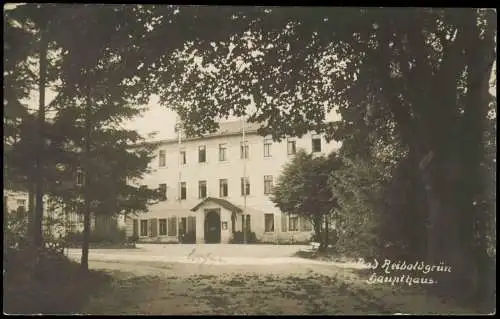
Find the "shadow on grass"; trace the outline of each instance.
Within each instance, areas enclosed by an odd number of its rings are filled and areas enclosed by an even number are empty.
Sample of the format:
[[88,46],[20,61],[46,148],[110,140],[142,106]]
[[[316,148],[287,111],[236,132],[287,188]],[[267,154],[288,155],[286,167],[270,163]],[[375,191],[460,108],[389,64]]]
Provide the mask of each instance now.
[[79,314],[91,296],[112,282],[112,277],[103,272],[99,271],[82,271],[79,264],[69,260],[64,257],[60,257],[56,260],[45,261],[40,270],[38,278],[33,278],[23,265],[16,266],[10,265],[10,270],[6,270],[4,274],[4,289],[3,293],[4,305],[3,311],[8,314]]

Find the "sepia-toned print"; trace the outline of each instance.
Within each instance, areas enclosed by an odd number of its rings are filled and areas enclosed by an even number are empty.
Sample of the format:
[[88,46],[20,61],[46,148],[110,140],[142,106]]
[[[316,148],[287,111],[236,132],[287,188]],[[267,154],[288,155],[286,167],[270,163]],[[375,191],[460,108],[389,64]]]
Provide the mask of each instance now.
[[4,314],[128,315],[335,315],[494,314],[496,310],[496,89],[497,11],[492,8],[413,8],[127,4],[56,4],[6,3],[4,7]]

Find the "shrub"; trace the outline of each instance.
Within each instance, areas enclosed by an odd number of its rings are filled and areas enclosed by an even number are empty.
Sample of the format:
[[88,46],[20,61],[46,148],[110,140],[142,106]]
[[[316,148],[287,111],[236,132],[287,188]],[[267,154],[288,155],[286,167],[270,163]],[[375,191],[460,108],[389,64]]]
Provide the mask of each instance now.
[[[243,242],[243,232],[239,231],[235,232],[234,232],[232,238],[231,236],[230,243],[233,244],[242,244]],[[257,238],[255,232],[251,232],[247,233],[247,243],[257,243]]]
[[139,239],[138,235],[132,235],[134,236],[130,236],[127,238],[127,242],[130,243],[134,244],[138,242],[139,240]]
[[17,210],[13,210],[9,213],[4,213],[4,250],[13,249],[17,249],[26,246],[28,243],[28,222],[27,213],[21,209]]
[[[105,232],[107,233],[92,231],[90,234],[89,243],[122,244],[127,241],[126,234],[125,230],[115,230],[117,231]],[[78,231],[78,232],[69,233],[66,238],[67,242],[74,245],[81,245],[83,242],[83,232]]]

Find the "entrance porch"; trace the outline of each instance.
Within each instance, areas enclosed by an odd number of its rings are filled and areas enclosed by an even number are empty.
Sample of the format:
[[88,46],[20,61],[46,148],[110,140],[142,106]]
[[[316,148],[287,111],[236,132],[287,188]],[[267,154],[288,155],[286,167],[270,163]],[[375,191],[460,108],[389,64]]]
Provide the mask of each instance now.
[[197,213],[196,224],[196,243],[229,243],[234,233],[241,230],[242,220],[242,209],[229,202],[229,201],[217,198],[208,197],[190,210]]

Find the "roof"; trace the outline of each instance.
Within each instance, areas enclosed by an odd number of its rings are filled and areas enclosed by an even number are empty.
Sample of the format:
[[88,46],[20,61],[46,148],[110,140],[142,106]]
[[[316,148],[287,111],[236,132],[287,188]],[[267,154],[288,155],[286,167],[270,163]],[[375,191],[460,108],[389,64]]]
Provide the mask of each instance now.
[[[217,131],[213,133],[207,133],[200,137],[197,136],[193,137],[187,137],[183,136],[182,139],[183,141],[196,140],[205,138],[225,136],[240,135],[242,134],[242,122],[239,120],[235,121],[225,122],[219,122],[219,127]],[[245,122],[245,133],[250,134],[258,133],[256,132],[263,124],[257,123],[253,123]],[[171,138],[169,139],[163,139],[152,143],[159,144],[178,143],[178,138]]]
[[241,213],[243,210],[230,202],[226,200],[218,198],[208,197],[207,197],[190,210],[195,211],[200,207],[207,202],[211,201],[214,202],[219,205],[232,212]]

